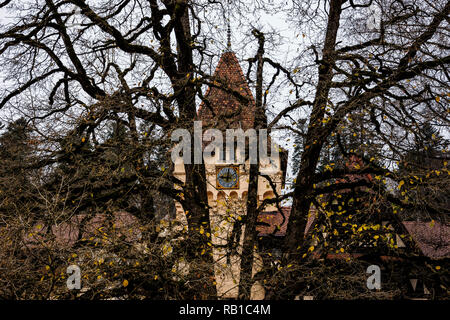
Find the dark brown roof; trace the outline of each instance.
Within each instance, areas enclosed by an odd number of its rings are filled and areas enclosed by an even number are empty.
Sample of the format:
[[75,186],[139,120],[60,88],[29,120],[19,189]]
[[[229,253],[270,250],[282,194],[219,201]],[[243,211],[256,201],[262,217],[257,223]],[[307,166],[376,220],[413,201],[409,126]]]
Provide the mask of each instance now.
[[205,97],[211,108],[204,102],[201,103],[198,113],[198,118],[204,122],[204,128],[209,125],[219,129],[230,128],[241,128],[245,130],[253,128],[254,118],[255,103],[254,99],[236,56],[233,52],[224,52],[220,59],[213,76],[213,83],[218,86],[236,92],[249,99],[249,104],[244,104],[237,99],[233,94],[215,86],[210,86],[206,92]]
[[282,207],[282,214],[278,211],[268,212],[262,212],[258,217],[258,224],[255,231],[259,232],[259,236],[267,235],[282,236],[286,235],[287,222],[289,217],[290,211],[290,207]]

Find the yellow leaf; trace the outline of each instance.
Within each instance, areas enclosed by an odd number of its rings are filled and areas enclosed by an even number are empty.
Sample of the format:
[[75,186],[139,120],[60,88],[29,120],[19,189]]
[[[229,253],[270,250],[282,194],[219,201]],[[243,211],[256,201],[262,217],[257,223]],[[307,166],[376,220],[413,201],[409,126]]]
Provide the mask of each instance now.
[[123,281],[123,286],[126,287],[128,286],[128,281],[126,280]]
[[435,98],[436,102],[439,102],[440,101],[440,97],[438,96]]
[[399,182],[398,189],[402,189],[400,188],[404,185],[404,181],[402,180]]

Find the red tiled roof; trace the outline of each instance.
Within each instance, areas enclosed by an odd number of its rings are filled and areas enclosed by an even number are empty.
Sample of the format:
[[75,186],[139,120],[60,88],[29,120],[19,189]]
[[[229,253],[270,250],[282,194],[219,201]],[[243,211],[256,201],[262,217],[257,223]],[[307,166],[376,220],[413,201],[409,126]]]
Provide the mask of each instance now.
[[[265,223],[269,225],[258,225],[255,229],[260,233],[257,235],[262,236],[269,235],[271,234],[277,236],[286,236],[287,227],[291,211],[291,207],[281,207],[282,213],[278,212],[273,212],[261,213],[258,218],[258,222]],[[315,210],[313,207],[310,212],[305,230],[306,230],[305,234],[309,232],[312,226],[315,219]]]
[[[255,102],[254,99],[236,56],[233,52],[225,52],[220,58],[212,79],[216,81],[218,86],[223,86],[224,88],[238,92],[243,96],[250,100],[248,105],[244,105],[234,96],[230,93],[218,88],[212,86],[208,88],[205,97],[216,115],[215,117],[208,106],[202,101],[198,111],[198,118],[206,123],[204,126],[211,125],[217,128],[239,128],[240,121],[243,131],[253,127]],[[216,123],[218,116],[230,115],[231,113],[235,116],[223,119],[220,123]]]
[[[356,182],[362,180],[364,180],[372,182],[373,180],[372,176],[373,175],[369,174],[347,173],[349,174],[345,174],[345,178],[338,179],[336,182],[339,183],[352,182]],[[362,159],[356,155],[350,155],[347,159],[345,163],[345,165],[346,169],[350,172],[354,172],[358,170],[364,166],[364,163]],[[338,192],[346,192],[350,191],[350,189],[342,189]]]
[[282,214],[278,211],[270,212],[264,212],[259,214],[257,222],[265,224],[257,225],[256,230],[259,236],[266,235],[284,236],[286,234],[287,224],[288,219],[290,214],[290,207],[282,207]]

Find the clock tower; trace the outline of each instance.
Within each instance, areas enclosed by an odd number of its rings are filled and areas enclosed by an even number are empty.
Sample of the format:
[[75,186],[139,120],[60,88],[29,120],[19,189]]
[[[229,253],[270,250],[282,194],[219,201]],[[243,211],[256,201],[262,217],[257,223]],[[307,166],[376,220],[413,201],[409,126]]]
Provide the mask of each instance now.
[[[227,161],[224,152],[217,146],[210,157],[204,157],[207,182],[208,203],[210,207],[211,235],[215,265],[214,264],[218,294],[219,298],[237,298],[238,290],[240,261],[239,254],[242,248],[244,226],[241,222],[246,213],[247,198],[250,164],[248,159],[243,163],[235,160]],[[199,108],[196,121],[202,121],[203,132],[209,129],[219,129],[225,138],[225,129],[241,129],[245,132],[253,128],[255,112],[255,101],[234,51],[228,50],[222,54],[214,73],[213,78],[214,83],[219,85],[209,87]],[[260,176],[258,183],[258,202],[260,203],[265,199],[274,197],[276,193],[280,194],[284,183],[287,161],[287,153],[281,152],[279,157],[272,158],[272,154],[264,161],[259,162],[259,169],[262,175],[270,176],[276,190],[274,190],[266,179]],[[185,178],[184,165],[181,158],[175,165],[174,173],[182,182]],[[257,282],[252,289],[252,299],[264,298],[264,289]],[[177,220],[187,224],[185,214],[180,203],[176,203],[177,213]],[[262,261],[255,252],[254,273],[262,267]],[[240,145],[234,143],[236,154],[245,154],[245,150],[241,150]],[[277,210],[275,206],[267,206],[263,211],[272,213]],[[203,134],[203,148],[211,142]],[[241,100],[229,92],[239,92]],[[280,148],[274,145],[270,148]]]

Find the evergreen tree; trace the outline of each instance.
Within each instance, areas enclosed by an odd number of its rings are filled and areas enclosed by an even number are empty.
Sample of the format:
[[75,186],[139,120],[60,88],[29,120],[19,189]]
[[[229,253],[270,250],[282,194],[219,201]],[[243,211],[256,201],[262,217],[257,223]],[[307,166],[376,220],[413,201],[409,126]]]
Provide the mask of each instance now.
[[304,140],[302,136],[300,134],[296,134],[294,140],[294,151],[292,157],[292,166],[294,175],[296,175],[300,167],[301,159],[301,155],[303,151],[304,144]]
[[21,118],[8,125],[6,130],[0,137],[0,210],[9,215],[14,213],[18,207],[28,199],[31,195],[27,192],[29,185],[31,171],[26,168],[31,154],[30,137],[31,130],[24,119]]
[[448,159],[444,158],[441,150],[446,148],[449,144],[449,141],[440,135],[437,129],[427,122],[423,126],[416,134],[414,144],[406,153],[399,165],[398,174],[406,186],[402,189],[407,200],[416,208],[403,212],[404,218],[409,219],[428,220],[433,219],[442,220],[447,218],[450,205],[450,186],[441,177],[441,169],[444,175]]

